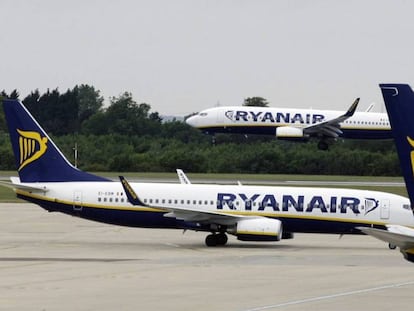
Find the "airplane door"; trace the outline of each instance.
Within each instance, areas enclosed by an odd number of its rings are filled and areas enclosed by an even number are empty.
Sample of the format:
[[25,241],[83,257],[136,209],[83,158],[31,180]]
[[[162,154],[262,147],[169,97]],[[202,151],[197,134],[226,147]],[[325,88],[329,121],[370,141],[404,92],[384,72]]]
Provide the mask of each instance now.
[[216,119],[218,124],[223,124],[224,120],[224,111],[222,111],[219,109],[217,109],[217,110],[216,114],[217,112]]
[[388,200],[381,200],[380,213],[380,218],[383,219],[389,219],[390,215],[390,201]]
[[74,191],[73,194],[73,207],[74,211],[82,211],[82,192],[80,191]]

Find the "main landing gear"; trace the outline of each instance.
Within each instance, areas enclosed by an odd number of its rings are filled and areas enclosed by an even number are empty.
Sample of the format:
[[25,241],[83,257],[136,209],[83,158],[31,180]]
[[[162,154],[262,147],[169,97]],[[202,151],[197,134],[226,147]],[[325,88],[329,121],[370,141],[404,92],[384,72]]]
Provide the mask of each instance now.
[[228,238],[226,234],[224,233],[217,233],[219,234],[214,233],[208,235],[205,240],[205,244],[210,247],[213,246],[221,246],[226,244],[228,240]]
[[329,145],[327,141],[325,140],[320,140],[318,143],[318,149],[321,150],[325,151],[329,149]]

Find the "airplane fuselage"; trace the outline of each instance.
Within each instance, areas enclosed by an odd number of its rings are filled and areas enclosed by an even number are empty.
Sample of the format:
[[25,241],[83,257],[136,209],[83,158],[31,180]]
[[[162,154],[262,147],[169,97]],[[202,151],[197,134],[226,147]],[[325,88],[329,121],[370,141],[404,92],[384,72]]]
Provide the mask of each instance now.
[[185,222],[177,218],[166,217],[167,211],[159,208],[190,208],[205,212],[218,212],[231,215],[260,216],[281,220],[285,232],[338,233],[340,234],[361,233],[354,227],[365,226],[382,228],[389,223],[414,227],[414,218],[407,198],[393,194],[371,191],[344,189],[288,187],[240,186],[192,184],[131,183],[131,187],[138,193],[146,206],[134,206],[130,204],[120,183],[114,182],[50,182],[36,184],[37,189],[44,187],[47,191],[30,191],[15,189],[18,197],[37,204],[50,211],[57,211],[101,222],[126,226],[154,228],[177,228],[210,231],[211,227],[201,221]]
[[[205,110],[187,119],[186,122],[192,126],[210,134],[221,133],[260,134],[277,136],[275,128],[280,127],[290,127],[305,128],[337,117],[344,112],[327,110],[297,109],[277,108],[255,107],[231,106],[227,107],[218,107]],[[340,136],[344,138],[363,139],[388,139],[392,137],[389,121],[386,113],[362,112],[355,112],[354,115],[339,124],[342,133]],[[312,135],[304,135],[304,139],[314,136]]]

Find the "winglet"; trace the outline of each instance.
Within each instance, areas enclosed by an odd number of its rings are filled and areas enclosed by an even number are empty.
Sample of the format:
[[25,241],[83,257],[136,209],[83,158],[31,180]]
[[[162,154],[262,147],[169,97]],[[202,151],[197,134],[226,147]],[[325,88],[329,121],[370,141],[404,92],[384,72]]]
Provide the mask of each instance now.
[[359,103],[360,99],[361,98],[356,98],[356,99],[345,114],[344,113],[344,117],[348,118],[352,116],[355,112]]
[[190,180],[188,178],[184,172],[184,171],[180,169],[176,169],[177,174],[180,182],[182,184],[191,184]]
[[375,105],[374,101],[373,103],[371,103],[367,109],[366,108],[365,112],[370,112]]
[[119,176],[119,178],[125,192],[129,202],[133,205],[146,206],[148,206],[140,200],[138,196],[132,188],[130,184],[128,182],[123,176]]

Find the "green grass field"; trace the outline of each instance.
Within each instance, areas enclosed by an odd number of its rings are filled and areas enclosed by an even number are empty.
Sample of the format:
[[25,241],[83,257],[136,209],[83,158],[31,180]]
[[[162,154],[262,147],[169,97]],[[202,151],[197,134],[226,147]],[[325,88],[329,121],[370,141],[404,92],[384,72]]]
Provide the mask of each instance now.
[[[378,177],[356,176],[307,175],[270,175],[248,174],[187,174],[190,179],[204,180],[208,182],[208,180],[214,180],[214,182],[221,180],[228,182],[229,181],[248,181],[251,183],[257,181],[257,185],[264,181],[272,181],[276,182],[291,181],[336,181],[341,182],[345,181],[349,182],[353,181],[362,182],[403,182],[403,177]],[[116,178],[120,175],[130,178],[138,179],[141,178],[145,181],[145,179],[169,179],[178,181],[176,173],[144,173],[134,172],[124,173],[107,172],[101,173],[99,172],[95,174],[111,178]],[[371,190],[387,192],[405,196],[408,196],[405,187],[393,186],[340,186],[333,186],[331,187]],[[20,201],[16,197],[12,189],[0,185],[0,202],[16,202]],[[13,171],[0,171],[0,180],[8,181],[8,176],[17,176],[17,173]],[[293,186],[300,186],[300,184],[296,184]]]

